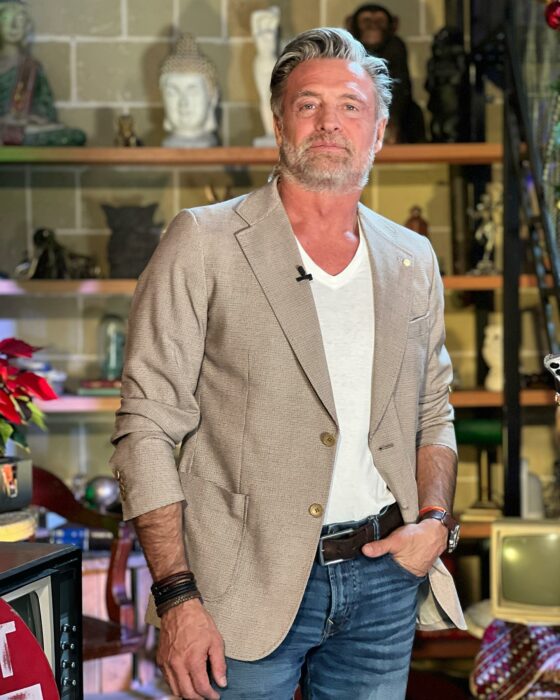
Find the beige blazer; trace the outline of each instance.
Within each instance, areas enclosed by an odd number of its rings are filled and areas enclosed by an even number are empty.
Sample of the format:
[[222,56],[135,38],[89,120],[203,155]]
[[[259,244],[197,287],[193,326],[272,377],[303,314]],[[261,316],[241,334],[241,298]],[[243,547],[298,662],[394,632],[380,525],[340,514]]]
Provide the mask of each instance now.
[[[216,205],[182,211],[173,221],[138,284],[130,317],[121,406],[117,414],[112,465],[121,485],[126,519],[174,502],[184,501],[185,541],[188,558],[207,606],[225,640],[227,656],[250,661],[271,653],[285,637],[297,612],[314,558],[329,490],[334,457],[337,430],[337,418],[310,282],[296,280],[301,258],[274,181],[247,196]],[[433,443],[456,448],[447,393],[452,371],[444,344],[443,293],[435,256],[428,241],[360,205],[359,218],[370,249],[374,290],[375,343],[369,440],[375,464],[395,496],[406,522],[415,522],[418,511],[415,465],[416,447]],[[451,576],[438,560],[421,591],[419,626],[428,629],[464,624]],[[178,465],[173,450],[181,444]],[[157,622],[152,606],[147,619]]]

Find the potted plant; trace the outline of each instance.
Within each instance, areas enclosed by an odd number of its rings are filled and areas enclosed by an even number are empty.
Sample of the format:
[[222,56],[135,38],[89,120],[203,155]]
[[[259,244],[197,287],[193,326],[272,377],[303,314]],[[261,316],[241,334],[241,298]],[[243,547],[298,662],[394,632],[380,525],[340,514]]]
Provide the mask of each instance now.
[[29,424],[35,424],[44,431],[46,428],[42,411],[33,403],[33,399],[51,400],[58,397],[47,381],[35,373],[19,367],[13,362],[18,358],[31,358],[39,348],[31,346],[23,341],[15,338],[0,340],[0,466],[1,472],[0,495],[0,511],[16,510],[27,506],[31,499],[31,460],[6,455],[6,448],[9,440],[28,452],[26,429]]

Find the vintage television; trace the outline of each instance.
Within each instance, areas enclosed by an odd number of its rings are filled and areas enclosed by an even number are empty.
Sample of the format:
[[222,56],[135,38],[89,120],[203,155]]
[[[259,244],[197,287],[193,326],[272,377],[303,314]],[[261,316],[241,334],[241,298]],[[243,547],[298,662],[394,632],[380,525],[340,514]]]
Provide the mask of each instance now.
[[525,520],[521,518],[506,518],[492,523],[491,534],[491,598],[492,614],[494,618],[525,624],[560,625],[560,520]]
[[27,542],[5,543],[0,541],[0,595],[20,616],[38,641],[44,652],[55,677],[61,700],[77,700],[83,696],[81,619],[82,615],[81,578],[81,550],[75,546]]

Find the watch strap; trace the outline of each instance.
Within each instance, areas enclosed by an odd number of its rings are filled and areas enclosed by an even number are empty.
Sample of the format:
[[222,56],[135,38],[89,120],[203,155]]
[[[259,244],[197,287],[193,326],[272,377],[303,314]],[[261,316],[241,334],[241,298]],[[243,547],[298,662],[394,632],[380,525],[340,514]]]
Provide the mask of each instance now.
[[444,509],[434,509],[436,508],[425,511],[421,514],[418,519],[418,523],[426,519],[437,519],[451,532],[457,527],[458,523],[448,511]]
[[460,525],[447,510],[440,507],[426,510],[419,515],[417,522],[420,522],[427,519],[435,519],[440,521],[448,530],[448,543],[447,552],[450,553],[456,548],[459,538]]

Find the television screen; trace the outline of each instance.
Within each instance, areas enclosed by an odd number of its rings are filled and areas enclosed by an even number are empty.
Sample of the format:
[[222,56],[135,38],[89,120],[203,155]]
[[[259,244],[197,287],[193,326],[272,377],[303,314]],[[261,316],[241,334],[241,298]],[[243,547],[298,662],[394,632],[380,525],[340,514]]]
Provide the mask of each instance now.
[[520,604],[552,606],[560,606],[560,533],[544,533],[536,535],[527,535],[507,536],[503,537],[502,570],[502,595],[505,600]]
[[506,518],[492,523],[491,559],[491,599],[493,616],[497,619],[526,624],[560,625],[560,520],[525,520],[521,518]]
[[44,651],[44,642],[43,637],[41,613],[39,598],[36,591],[30,591],[28,594],[11,600],[10,605],[21,618],[26,625],[30,630]]
[[19,615],[37,640],[53,668],[55,663],[55,627],[53,617],[52,590],[50,575],[45,577],[17,589],[2,596]]

